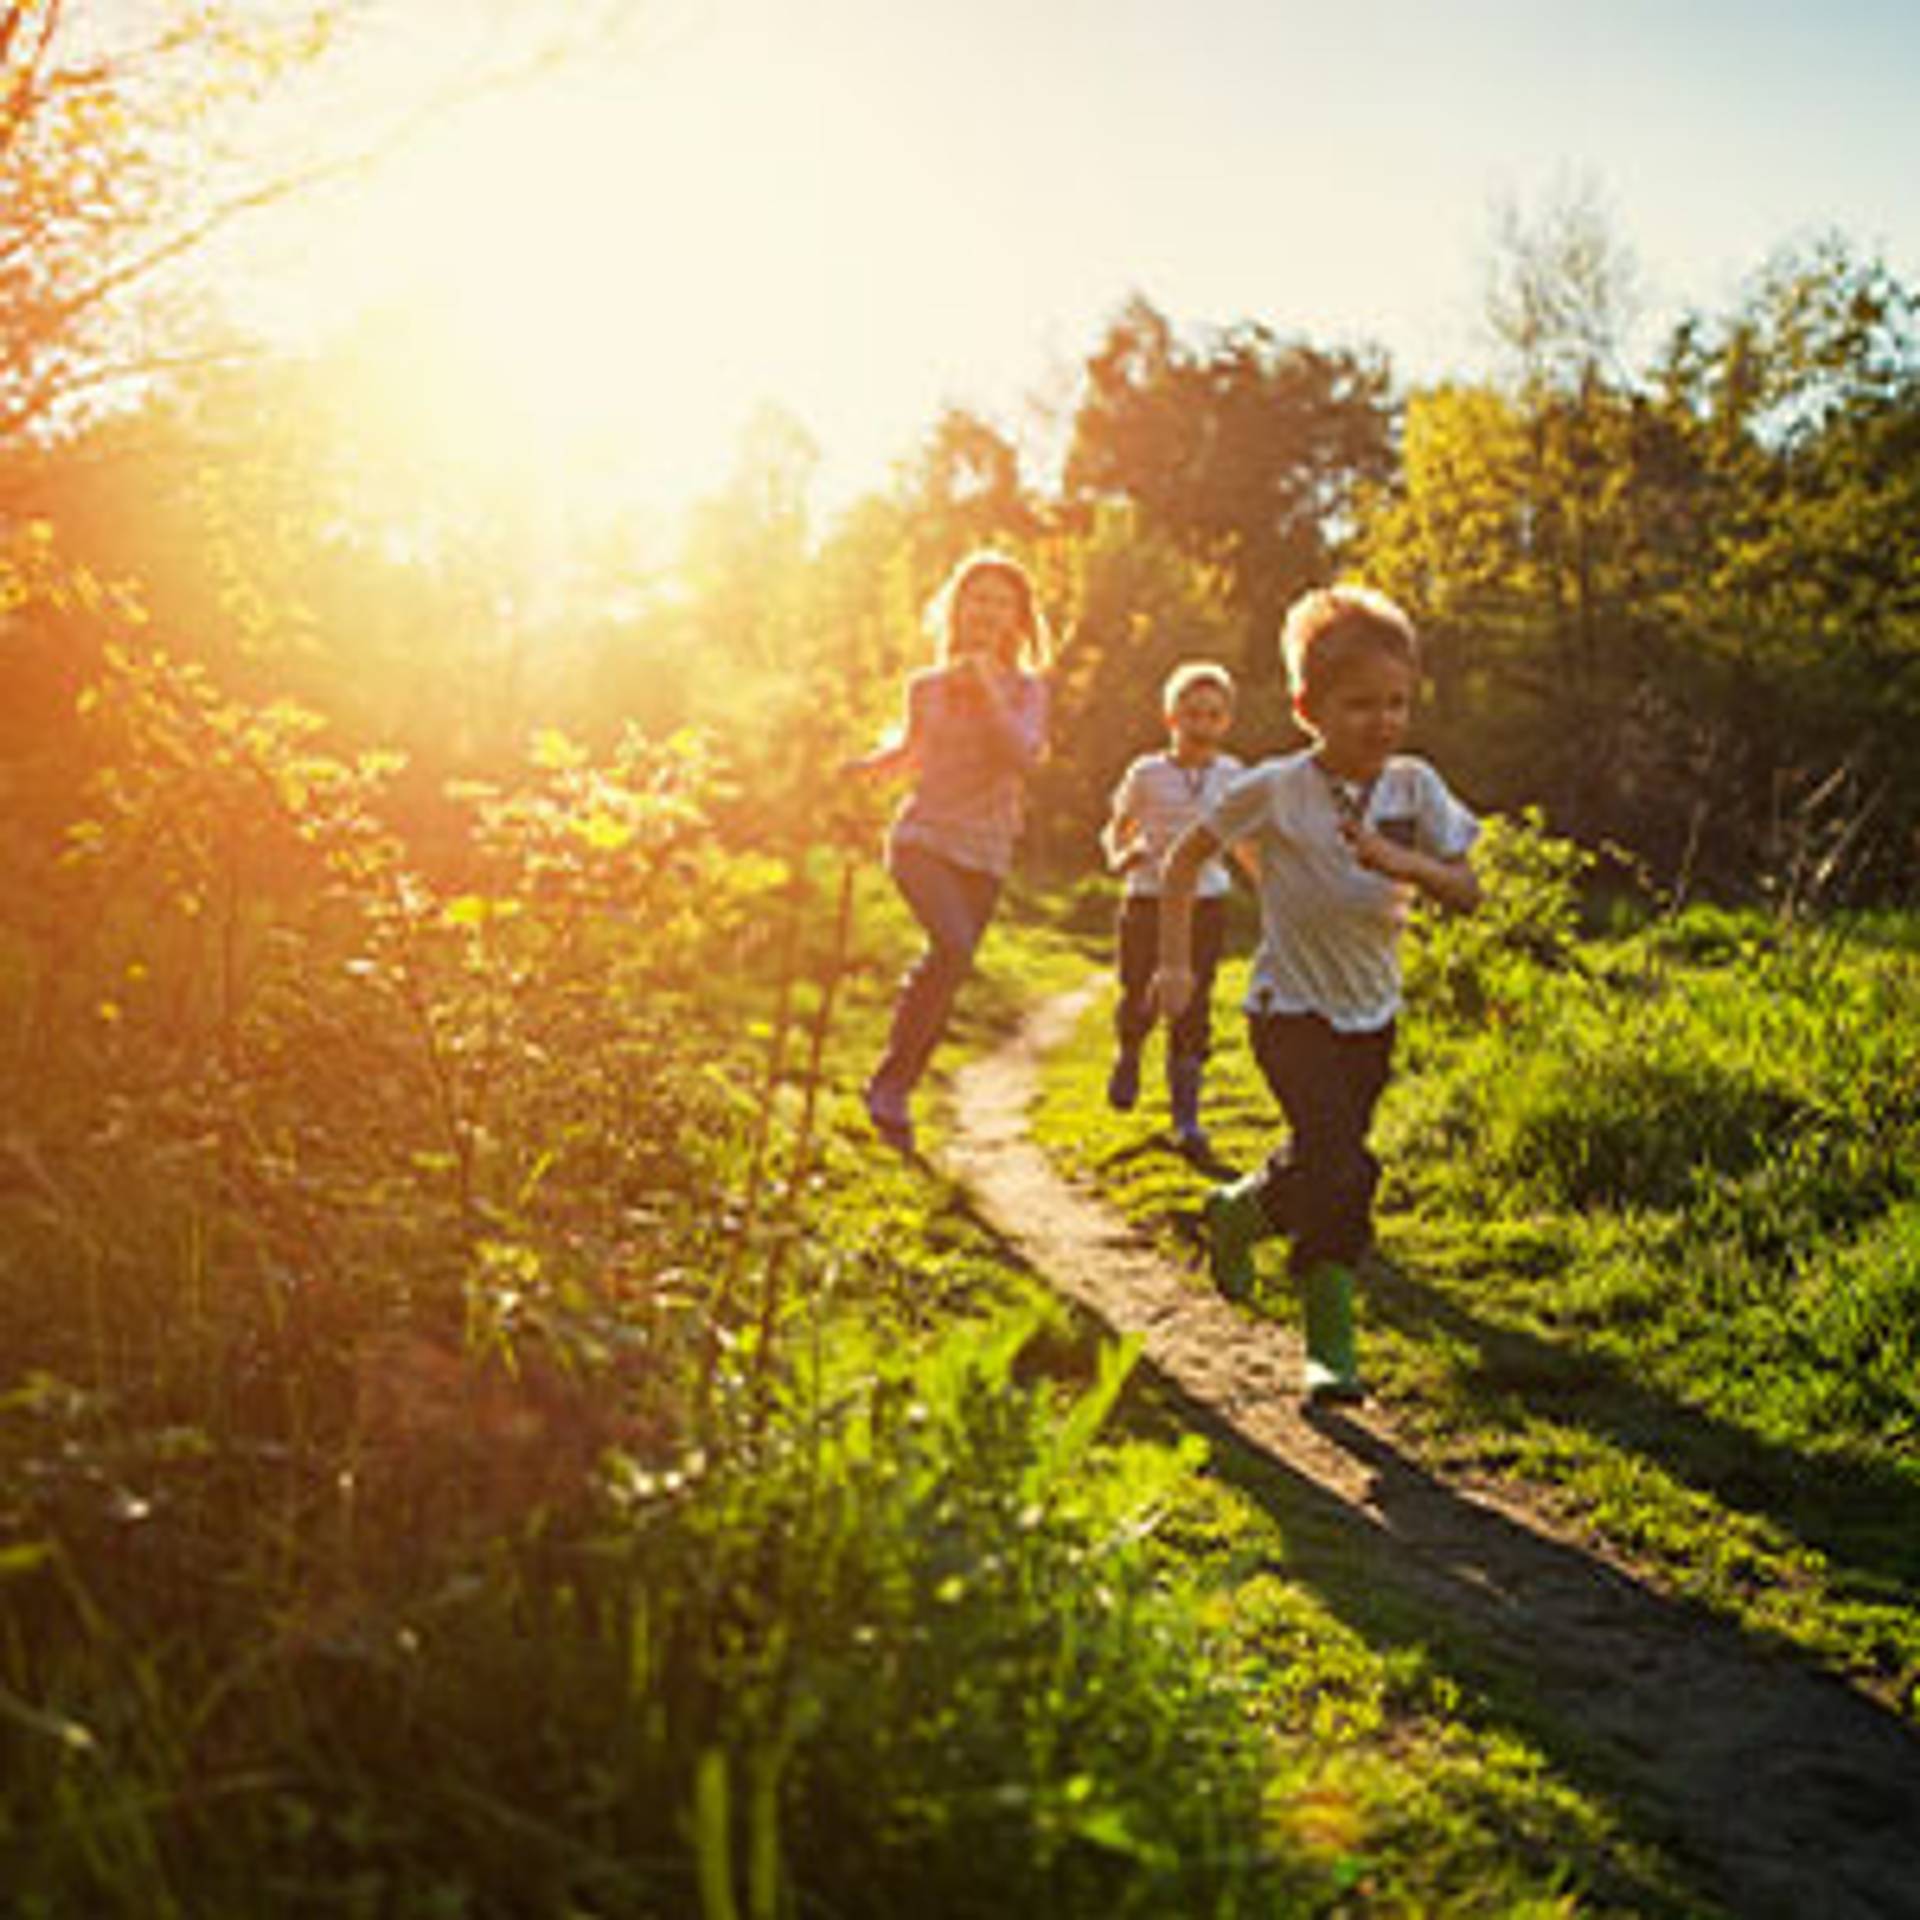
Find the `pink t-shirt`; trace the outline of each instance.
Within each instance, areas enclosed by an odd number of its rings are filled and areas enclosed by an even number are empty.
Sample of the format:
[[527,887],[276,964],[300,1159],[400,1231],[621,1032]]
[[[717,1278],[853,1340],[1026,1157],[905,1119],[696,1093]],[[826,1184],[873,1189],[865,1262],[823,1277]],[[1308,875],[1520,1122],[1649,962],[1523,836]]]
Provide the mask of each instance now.
[[1001,676],[1005,715],[997,714],[977,691],[944,668],[915,673],[907,685],[907,736],[916,751],[917,778],[892,824],[893,843],[921,846],[958,864],[1005,876],[1023,820],[1025,779],[1044,755],[1048,702],[1047,684],[1039,676],[1017,671]]

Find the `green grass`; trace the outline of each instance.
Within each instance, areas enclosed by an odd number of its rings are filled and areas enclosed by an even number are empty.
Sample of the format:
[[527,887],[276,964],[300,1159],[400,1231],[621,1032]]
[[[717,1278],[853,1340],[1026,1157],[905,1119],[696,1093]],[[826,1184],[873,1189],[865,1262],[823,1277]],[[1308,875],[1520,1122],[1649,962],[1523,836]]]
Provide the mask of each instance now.
[[[0,1407],[0,1880],[21,1915],[286,1915],[957,1914],[1543,1913],[1688,1911],[1671,1871],[1599,1797],[1560,1777],[1506,1716],[1485,1716],[1413,1620],[1385,1629],[1296,1571],[1325,1557],[1311,1526],[1209,1471],[1123,1360],[1050,1305],[942,1179],[874,1151],[854,1097],[909,941],[899,909],[865,876],[859,894],[860,953],[815,1085],[806,1062],[819,982],[804,966],[781,1013],[741,977],[709,997],[735,1017],[679,1036],[623,1101],[569,1105],[581,1064],[527,1053],[511,1111],[569,1117],[557,1148],[495,1136],[480,1166],[530,1166],[463,1236],[418,1194],[444,1170],[389,1167],[347,1066],[297,1089],[304,1137],[267,1137],[259,1212],[206,1179],[183,1187],[168,1121],[126,1096],[115,1178],[72,1189],[78,1157],[0,1209],[5,1308],[22,1337]],[[1007,921],[992,933],[950,1059],[1086,966],[1084,936]],[[296,1196],[341,1255],[313,1272],[288,1272],[275,1229]],[[296,1177],[316,1165],[369,1182],[337,1221]],[[609,1048],[646,1009],[609,1003],[598,1013]],[[94,1284],[56,1288],[77,1246]],[[825,1117],[802,1164],[808,1102]]]
[[[1672,1591],[1819,1658],[1920,1719],[1920,1110],[1914,1066],[1920,997],[1911,939],[1786,933],[1764,922],[1700,915],[1619,942],[1567,943],[1544,961],[1505,949],[1432,954],[1413,971],[1416,999],[1377,1134],[1387,1171],[1378,1206],[1379,1254],[1362,1302],[1366,1365],[1437,1464],[1514,1474]],[[1194,1211],[1206,1182],[1153,1140],[1153,1116],[1115,1117],[1103,1107],[1107,1006],[1099,1005],[1049,1070],[1036,1127],[1045,1144],[1172,1247],[1191,1252]],[[1236,968],[1225,974],[1206,1119],[1226,1160],[1251,1166],[1278,1138],[1278,1119],[1239,1036]],[[1296,1311],[1272,1245],[1255,1311],[1286,1317]],[[1443,1013],[1431,1005],[1442,984],[1457,996]]]

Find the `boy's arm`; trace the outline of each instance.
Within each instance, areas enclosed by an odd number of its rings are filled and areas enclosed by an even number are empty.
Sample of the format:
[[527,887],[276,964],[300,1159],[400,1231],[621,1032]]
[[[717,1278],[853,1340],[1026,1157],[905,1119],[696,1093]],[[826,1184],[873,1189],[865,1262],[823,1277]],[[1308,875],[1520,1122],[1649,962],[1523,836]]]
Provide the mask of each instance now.
[[1196,823],[1188,827],[1173,844],[1162,867],[1159,913],[1159,965],[1150,990],[1157,1008],[1169,1020],[1178,1018],[1191,999],[1194,983],[1191,967],[1191,918],[1195,885],[1201,868],[1218,853],[1222,843],[1204,824]]
[[1471,913],[1481,901],[1480,882],[1467,854],[1444,858],[1402,846],[1365,826],[1354,827],[1347,834],[1357,863],[1388,878],[1411,885],[1440,905],[1455,912]]
[[1116,800],[1115,809],[1101,831],[1101,844],[1109,869],[1121,874],[1140,861],[1145,855],[1139,839],[1138,822],[1132,815],[1124,811]]
[[1138,762],[1128,767],[1113,791],[1110,807],[1110,815],[1101,832],[1101,845],[1110,870],[1122,874],[1145,856],[1141,842],[1138,819],[1134,812]]

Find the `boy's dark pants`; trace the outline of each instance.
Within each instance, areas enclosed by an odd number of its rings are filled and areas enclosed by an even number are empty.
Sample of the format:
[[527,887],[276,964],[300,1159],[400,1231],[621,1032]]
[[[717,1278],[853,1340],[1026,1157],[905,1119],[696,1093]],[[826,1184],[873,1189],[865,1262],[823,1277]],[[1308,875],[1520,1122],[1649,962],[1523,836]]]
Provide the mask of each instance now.
[[[1158,963],[1159,899],[1150,895],[1128,895],[1122,901],[1118,923],[1118,965],[1121,993],[1115,1017],[1116,1036],[1123,1049],[1137,1053],[1157,1018],[1148,991]],[[1195,986],[1187,1008],[1169,1028],[1168,1058],[1203,1062],[1210,1048],[1213,985],[1222,952],[1225,902],[1221,896],[1194,900],[1191,923],[1191,964]]]
[[1247,1025],[1254,1055],[1287,1120],[1291,1138],[1268,1160],[1258,1192],[1261,1204],[1275,1230],[1291,1235],[1290,1270],[1303,1275],[1326,1261],[1351,1266],[1371,1242],[1371,1208],[1381,1169],[1367,1144],[1373,1114],[1387,1082],[1395,1034],[1394,1024],[1366,1033],[1343,1033],[1315,1014],[1251,1014]]

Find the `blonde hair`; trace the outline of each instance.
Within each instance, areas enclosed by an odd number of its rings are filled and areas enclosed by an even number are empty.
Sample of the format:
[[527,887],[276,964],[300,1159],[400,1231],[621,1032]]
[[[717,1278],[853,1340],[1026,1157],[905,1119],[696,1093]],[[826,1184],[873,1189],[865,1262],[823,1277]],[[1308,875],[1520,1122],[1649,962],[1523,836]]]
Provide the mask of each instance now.
[[1308,591],[1291,603],[1281,629],[1280,646],[1287,677],[1296,702],[1321,695],[1355,660],[1372,655],[1396,659],[1417,675],[1420,662],[1419,638],[1410,617],[1388,595],[1359,583],[1346,583]]
[[1162,691],[1162,712],[1170,716],[1185,693],[1194,686],[1211,686],[1217,689],[1230,704],[1236,700],[1236,688],[1230,671],[1220,663],[1204,660],[1180,662],[1166,677]]
[[1036,672],[1046,668],[1052,653],[1051,635],[1030,575],[1021,563],[999,549],[981,549],[959,560],[928,604],[924,621],[942,661],[951,658],[958,604],[967,587],[977,578],[997,576],[1012,584],[1020,600],[1020,640],[1012,658],[1004,663]]

